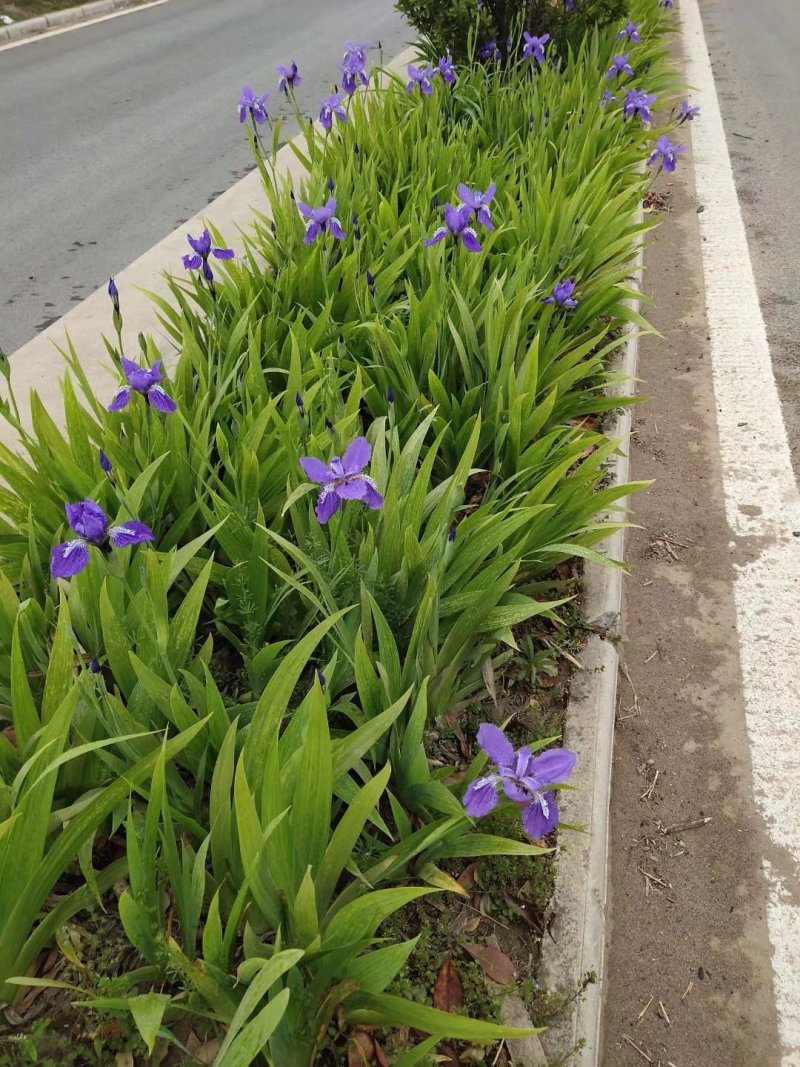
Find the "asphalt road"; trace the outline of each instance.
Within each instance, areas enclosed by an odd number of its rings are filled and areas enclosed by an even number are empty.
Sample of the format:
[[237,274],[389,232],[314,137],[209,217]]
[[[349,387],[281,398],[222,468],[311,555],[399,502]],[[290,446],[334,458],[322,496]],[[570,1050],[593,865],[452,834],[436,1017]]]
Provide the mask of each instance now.
[[[170,0],[164,4],[0,51],[0,216],[2,220],[2,255],[0,259],[0,347],[10,354],[243,176],[252,166],[248,143],[236,113],[242,84],[274,93],[270,105],[278,104],[276,65],[296,61],[305,80],[297,96],[303,113],[318,114],[318,99],[329,92],[347,39],[381,43],[387,60],[401,50],[411,34],[389,0]],[[290,135],[297,126],[290,121],[284,128]]]
[[789,0],[700,0],[702,19],[713,68],[739,199],[742,207],[763,316],[765,320],[796,476],[800,478],[800,214],[794,185],[800,170],[800,2]]

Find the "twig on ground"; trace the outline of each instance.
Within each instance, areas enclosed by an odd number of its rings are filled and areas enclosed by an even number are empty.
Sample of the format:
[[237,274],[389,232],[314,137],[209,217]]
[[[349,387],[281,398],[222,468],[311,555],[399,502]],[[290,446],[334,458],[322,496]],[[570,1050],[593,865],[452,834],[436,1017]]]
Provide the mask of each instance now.
[[640,796],[640,800],[649,800],[653,793],[659,777],[660,771],[656,769],[654,777],[645,791]]
[[662,1015],[668,1025],[671,1025],[671,1020],[663,1003],[659,998],[659,1007]]
[[654,999],[652,995],[639,1014],[636,1025],[638,1026],[641,1022]]
[[673,824],[667,827],[661,829],[662,834],[667,835],[682,832],[688,830],[697,829],[702,827],[711,821],[712,817],[705,817],[682,824]]
[[647,658],[644,662],[646,664],[650,662],[655,656],[659,654],[659,650],[657,647]]
[[620,708],[629,714],[622,716],[618,715],[618,721],[635,716],[640,716],[641,712],[638,695],[632,681],[626,664],[621,662],[620,667],[625,678],[631,690],[633,697],[633,703],[629,708]]
[[691,991],[693,987],[693,980],[690,980],[683,994],[682,995],[681,1000],[684,1001],[687,996]]
[[626,1035],[623,1035],[623,1039],[629,1043],[647,1062],[652,1064],[654,1061],[639,1045]]
[[500,1057],[506,1044],[505,1040],[501,1040],[495,1057],[492,1063],[492,1067],[496,1067],[500,1059]]
[[643,869],[640,865],[637,869],[645,877],[646,883],[646,896],[649,896],[652,888],[652,882],[665,889],[672,889],[672,885],[664,881],[654,874]]
[[574,656],[570,652],[548,637],[543,637],[543,642],[549,647],[556,651],[574,665],[578,670],[586,670],[585,666]]

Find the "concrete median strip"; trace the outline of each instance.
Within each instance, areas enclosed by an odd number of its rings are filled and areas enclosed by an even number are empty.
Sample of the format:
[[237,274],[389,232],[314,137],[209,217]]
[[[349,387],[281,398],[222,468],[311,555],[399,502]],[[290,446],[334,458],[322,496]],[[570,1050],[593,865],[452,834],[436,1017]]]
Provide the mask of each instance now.
[[[563,793],[562,810],[565,822],[586,825],[587,834],[563,834],[555,901],[556,919],[552,939],[546,936],[543,943],[541,985],[570,997],[590,970],[602,975],[605,918],[608,818],[618,657],[613,641],[599,635],[591,637],[581,658],[586,669],[573,677],[565,742],[578,751],[582,770],[577,790]],[[259,172],[255,170],[115,276],[122,297],[125,350],[136,352],[138,333],[151,334],[162,342],[165,368],[173,367],[179,355],[160,329],[158,310],[148,294],[169,295],[166,271],[181,273],[181,257],[187,250],[186,233],[198,234],[207,224],[221,232],[227,245],[239,253],[255,212],[269,214]],[[71,342],[89,379],[110,397],[117,379],[101,338],[112,333],[111,306],[104,286],[10,356],[11,381],[24,416],[29,412],[29,392],[34,389],[57,426],[65,425],[60,381],[64,365],[58,351]],[[600,984],[588,987],[585,997],[542,1037],[542,1044],[550,1057],[563,1056],[583,1037],[588,1043],[576,1063],[585,1067],[597,1064],[601,990]],[[623,577],[620,570],[587,564],[585,584],[586,618],[604,631],[613,630],[620,613]],[[305,171],[289,143],[278,153],[276,170],[286,181],[299,183]],[[515,1063],[528,1067],[542,1063],[537,1041],[512,1049]],[[637,339],[631,331],[618,368],[629,380],[635,374]],[[617,485],[628,479],[627,449],[615,458],[611,475]],[[622,411],[609,431],[614,438],[627,436],[630,429],[630,412]],[[612,559],[622,559],[623,535],[619,531],[602,547]],[[387,65],[390,72],[402,72],[417,52],[409,48]],[[120,7],[124,0],[100,0],[79,10]],[[0,441],[15,448],[14,434],[5,422],[0,429]],[[637,284],[641,273],[641,255],[637,264]],[[514,1001],[513,1010],[518,1013],[522,1003]]]

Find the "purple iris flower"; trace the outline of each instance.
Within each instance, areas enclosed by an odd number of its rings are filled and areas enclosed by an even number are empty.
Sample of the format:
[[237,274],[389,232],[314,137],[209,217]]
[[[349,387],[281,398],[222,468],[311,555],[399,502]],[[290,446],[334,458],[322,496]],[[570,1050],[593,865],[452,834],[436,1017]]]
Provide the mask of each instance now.
[[611,103],[615,103],[617,101],[617,97],[612,94],[608,89],[603,94],[602,101],[602,105],[607,108]]
[[108,294],[112,302],[114,311],[118,314],[120,310],[119,297],[119,293],[114,278],[110,276],[108,286]]
[[368,85],[368,78],[365,70],[366,62],[366,54],[359,50],[348,53],[339,68],[342,72],[342,89],[351,97],[359,85]]
[[577,753],[567,749],[551,749],[535,756],[526,745],[516,750],[500,728],[491,724],[485,723],[480,726],[477,737],[479,745],[495,765],[496,770],[477,779],[469,785],[463,801],[467,814],[473,818],[481,818],[495,809],[499,803],[498,786],[502,787],[507,798],[520,807],[523,827],[526,833],[535,840],[541,840],[557,827],[559,820],[559,810],[552,787],[567,783],[577,762]]
[[249,115],[259,124],[263,124],[268,118],[265,104],[271,94],[267,93],[260,95],[256,94],[248,84],[243,87],[238,109],[240,123],[244,123]]
[[700,114],[701,110],[700,105],[694,105],[687,100],[682,103],[677,114],[677,118],[678,126],[688,121],[692,121],[696,116]]
[[79,503],[65,505],[67,519],[72,529],[78,536],[55,547],[51,557],[51,575],[56,578],[71,578],[86,569],[90,560],[89,547],[94,545],[106,553],[112,548],[123,548],[155,540],[154,534],[149,527],[137,520],[129,520],[122,524],[111,526],[109,518],[95,501],[87,500]]
[[413,64],[408,64],[408,70],[409,80],[407,84],[406,92],[410,94],[418,84],[423,95],[430,96],[433,94],[433,79],[437,73],[437,69],[429,65],[423,68],[419,68]]
[[202,269],[203,276],[214,294],[214,276],[208,261],[210,254],[220,260],[230,260],[234,258],[235,252],[230,249],[216,247],[212,248],[210,231],[206,228],[198,239],[187,234],[187,240],[194,252],[183,256],[182,261],[185,269]]
[[457,80],[457,73],[458,68],[454,63],[449,53],[447,56],[442,56],[439,61],[438,65],[438,69],[444,81],[449,84],[455,84]]
[[496,194],[496,184],[492,183],[484,193],[477,190],[473,191],[464,183],[458,185],[457,191],[463,205],[469,209],[470,215],[474,215],[478,222],[490,231],[494,229],[494,226],[489,205]]
[[639,32],[639,25],[629,20],[624,28],[620,30],[617,36],[617,39],[627,38],[632,43],[641,43],[641,38]]
[[550,39],[550,35],[546,33],[539,37],[534,36],[524,31],[525,42],[522,54],[522,60],[527,60],[534,59],[540,67],[545,63],[545,48]]
[[101,448],[99,451],[99,463],[101,468],[105,474],[110,475],[112,472],[112,464],[105,452]]
[[489,60],[493,59],[498,61],[502,59],[502,50],[498,45],[496,39],[492,39],[481,46],[479,53],[480,59]]
[[627,95],[623,103],[624,117],[628,119],[638,115],[645,125],[650,125],[652,121],[651,107],[655,104],[657,97],[649,94],[644,90],[631,90]]
[[334,117],[338,118],[341,123],[347,122],[347,114],[342,102],[341,93],[335,93],[323,101],[319,117],[321,124],[326,131],[330,131],[333,125]]
[[668,10],[672,9],[674,6],[674,0],[658,0],[658,6],[663,7]]
[[339,509],[345,500],[359,500],[372,509],[382,509],[384,501],[373,480],[363,472],[371,460],[372,447],[365,437],[358,437],[350,444],[342,458],[334,457],[329,465],[314,457],[301,457],[300,463],[303,470],[310,480],[323,486],[316,507],[316,515],[321,524],[326,524]]
[[90,669],[93,674],[99,674],[102,669],[98,659],[96,657],[92,657],[90,664]]
[[346,236],[339,220],[335,215],[337,207],[337,200],[332,195],[324,206],[317,208],[313,208],[303,202],[297,201],[298,208],[302,215],[307,219],[304,243],[313,244],[320,235],[329,232],[336,240],[344,240]]
[[568,309],[573,309],[577,307],[579,302],[572,297],[576,287],[576,283],[571,279],[567,279],[555,285],[552,295],[544,299],[544,303],[556,305]]
[[629,54],[614,56],[611,67],[606,74],[606,78],[610,80],[625,74],[633,76],[635,72],[629,63]]
[[444,211],[445,219],[445,225],[439,228],[432,237],[425,241],[424,245],[428,247],[440,243],[450,234],[470,252],[482,252],[482,247],[479,242],[475,230],[470,224],[472,212],[468,204],[462,204],[457,207],[447,204]]
[[673,173],[677,165],[677,156],[686,150],[684,146],[677,146],[672,144],[666,136],[661,136],[656,143],[656,145],[648,161],[648,166],[654,166],[657,162],[668,173]]
[[298,71],[297,63],[293,60],[288,67],[280,65],[277,67],[277,71],[281,77],[279,81],[279,90],[288,96],[290,90],[294,91],[297,88],[302,84],[302,78]]
[[352,58],[356,58],[362,62],[362,64],[366,63],[367,57],[367,52],[370,47],[368,42],[358,44],[348,41],[345,47],[345,51],[343,57],[343,63],[347,63]]
[[108,408],[109,412],[119,412],[126,408],[130,402],[132,390],[142,394],[154,409],[166,415],[177,410],[177,405],[160,384],[165,378],[161,360],[157,361],[152,368],[144,368],[123,356],[122,369],[129,384],[117,390]]

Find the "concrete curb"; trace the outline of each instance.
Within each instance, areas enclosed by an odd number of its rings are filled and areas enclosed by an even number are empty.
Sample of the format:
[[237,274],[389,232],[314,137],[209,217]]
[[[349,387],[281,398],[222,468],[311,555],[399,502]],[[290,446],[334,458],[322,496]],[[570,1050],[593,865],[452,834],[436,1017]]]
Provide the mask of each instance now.
[[[579,753],[577,790],[562,792],[559,801],[563,822],[585,826],[588,832],[562,834],[553,906],[555,918],[550,936],[543,939],[539,984],[551,993],[571,998],[589,972],[598,976],[568,1013],[541,1035],[541,1044],[550,1059],[562,1062],[582,1040],[586,1044],[569,1062],[576,1067],[597,1067],[599,1061],[606,923],[609,812],[619,656],[613,639],[592,634],[580,657],[585,669],[573,675],[565,725],[565,744]],[[623,571],[587,562],[584,579],[584,614],[588,623],[604,633],[617,634],[622,609]],[[638,348],[637,328],[631,323],[627,329],[628,339],[613,369],[630,382],[635,378]],[[617,486],[629,481],[629,445],[625,444],[610,469],[611,482]],[[608,430],[608,437],[629,440],[632,418],[630,407],[623,409]],[[624,559],[624,530],[617,531],[599,547],[610,559]],[[642,289],[643,246],[640,242],[634,273],[636,289]],[[622,396],[626,390],[620,385],[613,391]],[[639,302],[631,299],[629,306],[636,308]]]
[[87,4],[59,10],[45,15],[19,21],[0,29],[0,45],[45,33],[49,30],[79,23],[149,3],[151,0],[94,0]]

